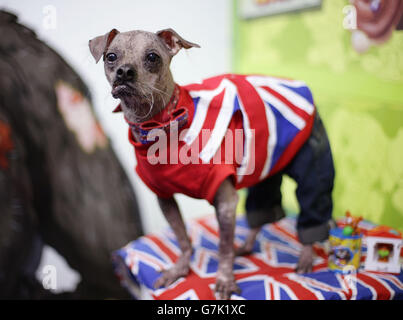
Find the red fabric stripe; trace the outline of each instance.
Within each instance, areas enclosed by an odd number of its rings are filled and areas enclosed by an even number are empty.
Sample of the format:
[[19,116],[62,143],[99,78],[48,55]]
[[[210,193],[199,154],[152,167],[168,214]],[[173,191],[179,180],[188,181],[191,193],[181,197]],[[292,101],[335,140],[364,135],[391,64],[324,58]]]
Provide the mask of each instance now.
[[275,223],[270,226],[282,233],[298,242],[299,241],[297,236],[294,234],[289,232],[285,229],[280,227],[278,224]]
[[205,288],[211,284],[215,284],[215,277],[207,279],[202,279],[195,273],[191,270],[186,278],[186,281],[180,283],[176,286],[171,289],[165,291],[161,294],[159,296],[153,295],[155,299],[164,300],[170,300],[174,299],[178,297],[178,293],[185,292],[192,289],[196,292],[200,299],[209,300],[215,300],[214,293],[210,290],[205,290]]
[[[266,107],[254,87],[243,77],[237,77],[236,80],[233,80],[236,84],[238,91],[240,100],[245,109],[249,121],[250,129],[254,129],[256,134],[258,133],[267,132],[267,135],[259,135],[258,139],[255,139],[255,153],[250,156],[255,162],[255,170],[253,174],[245,176],[242,181],[237,187],[238,188],[246,187],[259,181],[264,165],[268,155],[268,145],[269,133],[270,135],[265,109]],[[259,156],[256,154],[261,153]]]
[[269,283],[270,289],[270,294],[271,300],[274,300],[275,299],[274,295],[274,291],[273,284],[271,283]]
[[290,280],[289,278],[285,277],[280,277],[276,279],[276,280],[289,287],[290,289],[295,295],[299,300],[318,300],[317,296],[311,291],[296,281]]
[[196,222],[203,227],[203,228],[207,230],[212,234],[218,238],[219,236],[219,231],[218,233],[217,229],[211,227],[211,226],[207,224],[205,220],[200,220]]
[[149,235],[145,237],[147,238],[154,242],[159,248],[162,251],[174,262],[177,260],[178,256],[169,248],[168,248],[160,238],[154,235]]
[[367,275],[362,273],[358,273],[356,276],[366,284],[374,288],[374,289],[377,293],[377,300],[388,300],[392,297],[391,296],[389,289],[385,287],[382,283],[371,277],[367,276]]
[[220,75],[215,77],[204,79],[202,83],[199,83],[189,84],[182,87],[189,91],[208,90],[213,90],[218,87],[222,80],[222,79],[226,78],[227,75]]
[[274,96],[288,106],[293,111],[298,115],[305,120],[307,120],[312,117],[302,109],[296,106],[290,101],[288,99],[278,92],[269,87],[266,86],[262,87],[262,88]]
[[288,146],[279,159],[276,164],[271,170],[270,175],[271,176],[280,171],[287,165],[296,154],[303,145],[308,139],[312,131],[314,120],[314,116],[307,121],[307,125],[303,130],[299,132],[293,140]]

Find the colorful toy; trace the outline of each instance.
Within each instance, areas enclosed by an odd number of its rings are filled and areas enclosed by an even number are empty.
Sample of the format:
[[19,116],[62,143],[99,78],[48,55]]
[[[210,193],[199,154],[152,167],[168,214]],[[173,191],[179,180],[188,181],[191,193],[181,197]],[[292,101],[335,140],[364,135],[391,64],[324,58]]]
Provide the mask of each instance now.
[[347,266],[352,266],[358,269],[360,265],[362,234],[348,236],[344,235],[342,228],[335,228],[330,231],[329,239],[331,248],[329,256],[328,263],[329,269],[340,272],[344,272],[344,268]]
[[346,213],[346,218],[344,223],[341,223],[341,226],[345,226],[343,228],[343,235],[347,236],[358,235],[362,233],[358,227],[358,225],[362,220],[363,219],[360,215],[360,217],[356,217],[352,216],[350,212],[348,210]]
[[358,226],[363,217],[353,217],[349,211],[346,212],[346,217],[343,222],[340,222],[338,227],[330,230],[329,241],[331,250],[330,250],[328,262],[329,269],[334,271],[343,273],[352,271],[347,267],[352,266],[356,269],[360,268],[362,234]]
[[352,216],[349,211],[347,212],[345,221],[339,227],[331,229],[330,232],[329,241],[331,249],[329,254],[328,263],[329,269],[338,272],[350,272],[352,268],[347,268],[348,266],[352,266],[356,269],[360,267],[361,252],[362,234],[357,226],[362,219],[362,217],[357,218]]
[[365,264],[365,270],[392,273],[400,273],[401,267],[399,259],[402,246],[402,234],[395,230],[386,226],[378,226],[368,232],[366,237],[367,253]]

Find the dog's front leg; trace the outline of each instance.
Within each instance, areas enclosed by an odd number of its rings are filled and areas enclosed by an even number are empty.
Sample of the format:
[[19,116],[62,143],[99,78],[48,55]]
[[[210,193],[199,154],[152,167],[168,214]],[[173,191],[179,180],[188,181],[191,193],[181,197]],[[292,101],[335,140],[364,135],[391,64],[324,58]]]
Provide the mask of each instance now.
[[231,181],[227,179],[220,186],[216,194],[214,204],[219,225],[219,234],[220,238],[219,247],[219,264],[216,279],[216,287],[215,289],[220,299],[228,300],[233,292],[239,293],[240,289],[236,284],[233,272],[234,254],[235,256],[234,245],[235,218],[236,212],[236,208],[238,200],[238,195]]
[[177,204],[173,197],[168,199],[158,198],[158,201],[162,211],[170,226],[174,232],[182,252],[175,264],[172,268],[163,271],[161,277],[157,279],[154,285],[155,288],[166,287],[170,285],[178,279],[187,275],[189,271],[189,265],[192,252],[191,244],[186,232],[186,229]]

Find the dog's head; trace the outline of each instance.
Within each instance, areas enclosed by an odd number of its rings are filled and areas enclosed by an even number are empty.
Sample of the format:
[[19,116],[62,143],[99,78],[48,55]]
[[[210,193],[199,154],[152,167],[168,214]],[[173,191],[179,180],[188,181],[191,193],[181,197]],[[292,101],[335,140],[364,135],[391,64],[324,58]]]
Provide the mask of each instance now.
[[103,57],[106,77],[111,85],[113,97],[121,99],[125,110],[136,115],[138,119],[146,120],[153,113],[153,109],[163,107],[169,101],[174,85],[169,66],[172,58],[181,48],[199,47],[198,45],[185,40],[172,29],[167,29],[154,33],[143,31],[120,32],[115,29],[103,35],[89,41],[89,48],[97,63]]

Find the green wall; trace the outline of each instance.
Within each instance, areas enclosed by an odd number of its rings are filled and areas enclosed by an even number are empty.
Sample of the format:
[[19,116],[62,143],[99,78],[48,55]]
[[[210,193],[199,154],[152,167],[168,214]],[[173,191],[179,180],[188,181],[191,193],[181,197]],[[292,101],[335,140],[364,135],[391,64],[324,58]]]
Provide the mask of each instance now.
[[[333,195],[335,205],[334,216],[341,216],[349,209],[353,215],[361,215],[366,219],[396,227],[403,230],[403,31],[395,32],[391,40],[383,46],[370,49],[366,54],[360,55],[353,50],[350,41],[350,32],[343,28],[343,7],[349,3],[345,0],[324,0],[322,9],[249,20],[240,19],[237,12],[237,1],[234,0],[234,28],[235,32],[234,53],[234,71],[238,73],[259,73],[282,76],[304,80],[311,87],[319,111],[327,128],[334,156],[336,171],[335,189]],[[284,205],[294,211],[298,210],[294,194],[295,184],[288,178],[283,185]]]

